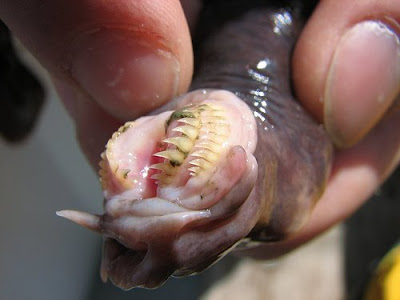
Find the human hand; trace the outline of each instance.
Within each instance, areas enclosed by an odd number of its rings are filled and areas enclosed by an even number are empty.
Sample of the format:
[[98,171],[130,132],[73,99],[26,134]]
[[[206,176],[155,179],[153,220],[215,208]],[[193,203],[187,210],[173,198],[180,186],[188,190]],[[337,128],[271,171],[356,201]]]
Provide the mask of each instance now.
[[0,2],[0,16],[13,32],[49,72],[65,106],[75,122],[77,136],[84,152],[92,164],[97,168],[99,157],[108,138],[122,122],[134,119],[160,106],[173,97],[186,91],[190,83],[192,72],[192,52],[190,36],[184,15],[179,1],[152,0],[148,1],[120,1],[116,2],[98,1],[44,1],[6,0]]
[[300,102],[320,121],[325,125],[331,139],[337,145],[332,173],[325,192],[314,210],[309,223],[297,234],[287,241],[266,245],[243,253],[263,259],[279,256],[302,244],[335,224],[347,218],[371,196],[398,165],[400,157],[400,105],[400,47],[399,36],[400,4],[395,1],[365,0],[361,1],[341,0],[326,0],[320,2],[309,19],[296,45],[293,57],[293,80],[295,91]]
[[[61,97],[76,124],[78,138],[84,151],[93,165],[97,164],[98,156],[110,135],[123,121],[133,119],[163,104],[176,95],[186,91],[190,83],[192,72],[192,51],[187,21],[178,1],[125,1],[111,4],[97,1],[45,1],[3,0],[0,6],[0,16],[17,36],[50,72]],[[372,194],[398,163],[399,134],[393,129],[400,125],[400,113],[397,109],[375,126],[382,115],[388,110],[399,91],[399,55],[396,20],[400,19],[400,7],[393,1],[366,0],[355,3],[349,0],[325,0],[320,3],[301,36],[294,53],[293,70],[295,89],[300,101],[320,120],[325,123],[333,139],[341,146],[353,143],[355,137],[367,136],[349,149],[337,151],[333,172],[325,193],[314,211],[311,221],[299,234],[285,242],[265,246],[251,254],[265,258],[281,254],[295,247],[348,216]],[[373,34],[366,34],[369,47],[355,45],[353,50],[356,54],[345,60],[338,55],[340,47],[349,46],[339,38],[355,24],[364,20],[379,20],[390,26],[389,35],[380,35],[372,47]],[[331,97],[327,97],[325,80],[331,72],[329,64],[336,55],[339,68],[335,69],[334,84],[329,85]],[[199,1],[182,1],[189,19],[194,25]],[[378,53],[378,46],[386,44],[382,55],[374,54],[373,64],[369,55],[362,51],[368,49]],[[368,59],[361,70],[354,58]],[[377,106],[376,101],[383,92],[384,98]],[[344,70],[340,66],[351,66],[350,61],[357,65]],[[345,114],[351,116],[345,120],[337,119]],[[343,90],[347,86],[353,89]]]

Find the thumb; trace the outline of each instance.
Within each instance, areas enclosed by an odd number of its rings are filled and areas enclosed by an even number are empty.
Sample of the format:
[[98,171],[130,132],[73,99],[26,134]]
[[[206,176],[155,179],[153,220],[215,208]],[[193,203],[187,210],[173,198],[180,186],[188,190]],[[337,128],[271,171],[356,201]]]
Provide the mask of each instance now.
[[65,81],[91,98],[103,109],[118,119],[132,119],[163,104],[172,97],[186,90],[190,83],[192,71],[192,53],[190,37],[183,11],[178,0],[125,1],[69,0],[56,1],[46,0],[5,0],[0,2],[0,16],[16,35],[59,82]]
[[348,147],[354,145],[367,135],[381,120],[383,116],[394,102],[400,91],[400,45],[399,36],[400,6],[398,1],[384,0],[326,0],[320,2],[306,26],[298,42],[293,59],[294,86],[301,101],[319,120],[323,121],[331,137],[338,147]]

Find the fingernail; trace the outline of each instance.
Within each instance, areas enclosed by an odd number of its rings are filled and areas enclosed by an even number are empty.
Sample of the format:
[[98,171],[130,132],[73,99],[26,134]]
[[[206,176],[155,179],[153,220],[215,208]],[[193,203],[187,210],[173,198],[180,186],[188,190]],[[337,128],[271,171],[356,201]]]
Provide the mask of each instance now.
[[392,28],[379,21],[364,21],[355,25],[343,35],[336,48],[327,78],[324,97],[324,121],[328,132],[337,146],[342,147],[348,147],[356,143],[366,135],[379,121],[396,97],[400,90],[400,45],[399,38]]
[[156,45],[152,45],[135,36],[135,34],[129,31],[125,32],[120,30],[104,29],[86,35],[75,42],[72,52],[70,72],[74,80],[101,106],[116,117],[124,120],[131,119],[154,109],[165,103],[177,93],[179,81],[179,62],[169,51],[159,49]]

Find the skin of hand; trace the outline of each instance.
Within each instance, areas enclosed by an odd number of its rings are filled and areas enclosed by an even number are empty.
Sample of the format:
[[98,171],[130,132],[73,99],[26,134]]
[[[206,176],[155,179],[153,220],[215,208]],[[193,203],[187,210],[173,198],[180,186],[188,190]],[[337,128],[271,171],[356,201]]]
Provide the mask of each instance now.
[[[108,138],[121,123],[147,113],[188,89],[193,71],[193,58],[190,30],[195,24],[197,15],[201,8],[201,1],[179,0],[132,0],[111,2],[92,0],[64,0],[60,1],[40,0],[1,0],[0,5],[0,17],[49,72],[66,108],[76,123],[77,136],[84,152],[93,166],[97,166],[99,156]],[[241,253],[262,259],[274,258],[293,249],[349,216],[376,190],[398,164],[400,156],[400,127],[400,110],[398,97],[400,89],[400,4],[391,0],[322,0],[318,4],[299,39],[293,55],[293,81],[296,94],[303,105],[324,124],[331,138],[337,146],[332,174],[325,192],[316,207],[309,223],[297,234],[286,241],[263,246]]]

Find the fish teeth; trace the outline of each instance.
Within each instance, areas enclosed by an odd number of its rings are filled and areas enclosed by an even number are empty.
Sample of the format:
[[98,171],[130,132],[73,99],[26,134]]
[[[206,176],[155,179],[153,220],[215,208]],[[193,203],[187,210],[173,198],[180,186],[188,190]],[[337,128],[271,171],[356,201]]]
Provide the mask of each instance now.
[[161,173],[157,174],[155,174],[151,176],[151,178],[156,180],[161,183],[166,185],[172,183],[173,179],[173,177],[171,176],[166,175]]
[[102,159],[99,163],[100,168],[103,169],[105,168],[107,163],[106,162],[103,157],[103,161]]
[[178,150],[166,150],[154,154],[154,156],[165,158],[169,160],[171,165],[173,166],[182,164],[185,158],[185,154],[182,152]]
[[190,125],[198,129],[201,127],[201,123],[199,119],[197,118],[183,118],[178,121],[186,124],[189,125]]
[[191,176],[195,176],[199,174],[202,170],[200,167],[194,166],[196,167],[192,167],[188,168],[188,172],[189,171]]
[[195,140],[198,135],[198,131],[199,132],[197,128],[190,125],[182,125],[184,126],[179,126],[172,129],[173,132],[179,132],[185,135],[191,139],[191,140]]
[[[219,147],[227,140],[227,136],[217,133],[210,131],[208,132],[204,132],[203,134],[205,135],[200,140],[209,141],[215,144]],[[219,151],[214,151],[217,152],[221,152]],[[210,150],[212,150],[211,148]]]
[[[129,128],[134,127],[134,122],[126,122],[125,124],[120,127],[119,128],[116,132],[113,133],[111,137],[108,141],[106,145],[106,149],[107,155],[112,155],[112,151],[111,150],[114,143],[117,138],[122,134],[129,129]],[[101,158],[104,159],[106,154],[104,152],[101,154]]]
[[211,163],[218,161],[219,155],[209,150],[205,149],[199,149],[195,151],[190,155],[194,157],[199,157],[204,159]]
[[221,126],[229,126],[229,122],[224,118],[220,116],[205,116],[203,117],[202,118],[202,123],[207,124],[212,123],[217,124]]
[[216,153],[219,153],[221,150],[221,145],[211,140],[207,139],[203,140],[202,140],[197,143],[196,142],[196,147],[200,148],[204,148]]
[[107,188],[108,175],[108,171],[106,169],[106,162],[103,160],[102,159],[99,163],[100,168],[98,172],[100,179],[99,177],[100,183],[102,188],[105,189]]
[[175,137],[164,139],[163,142],[167,143],[172,144],[178,147],[182,152],[187,153],[192,149],[194,144],[192,139],[189,138],[184,136],[180,136],[182,137]]
[[126,122],[125,124],[121,126],[118,130],[119,133],[123,133],[129,129],[130,128],[134,126],[134,122]]
[[164,173],[168,175],[174,175],[172,174],[176,173],[176,168],[172,166],[169,164],[162,163],[158,163],[150,166],[151,169],[159,170]]
[[121,132],[119,131],[117,131],[113,133],[111,139],[114,140],[121,135]]
[[229,133],[230,127],[226,126],[221,126],[217,124],[209,124],[209,126],[205,126],[200,129],[200,135],[205,134],[203,135],[209,134],[218,135],[224,138],[225,140],[229,135]]
[[123,179],[127,179],[128,174],[132,171],[129,169],[119,169],[117,174],[123,178]]
[[107,153],[108,154],[111,150],[112,146],[114,143],[114,141],[112,137],[111,139],[109,139],[106,145]]
[[189,154],[192,158],[188,162],[188,170],[191,176],[197,176],[202,172],[213,167],[215,163],[220,157],[223,149],[222,145],[226,142],[230,132],[230,124],[226,117],[226,111],[213,104],[206,103],[193,107],[187,107],[172,114],[170,120],[168,120],[167,125],[175,122],[174,128],[167,129],[167,136],[162,142],[176,147],[167,146],[167,150],[155,153],[154,156],[165,158],[164,162],[152,165],[150,168],[161,171],[151,177],[159,182],[159,184],[168,184],[172,182],[179,169],[178,166],[182,165]]
[[190,161],[190,164],[194,166],[198,167],[204,170],[208,169],[212,167],[212,163],[211,163],[206,160],[199,158],[198,159],[194,159]]
[[217,117],[225,119],[225,111],[218,109],[213,109],[209,110],[206,110],[202,111],[202,117],[206,118],[211,117]]

